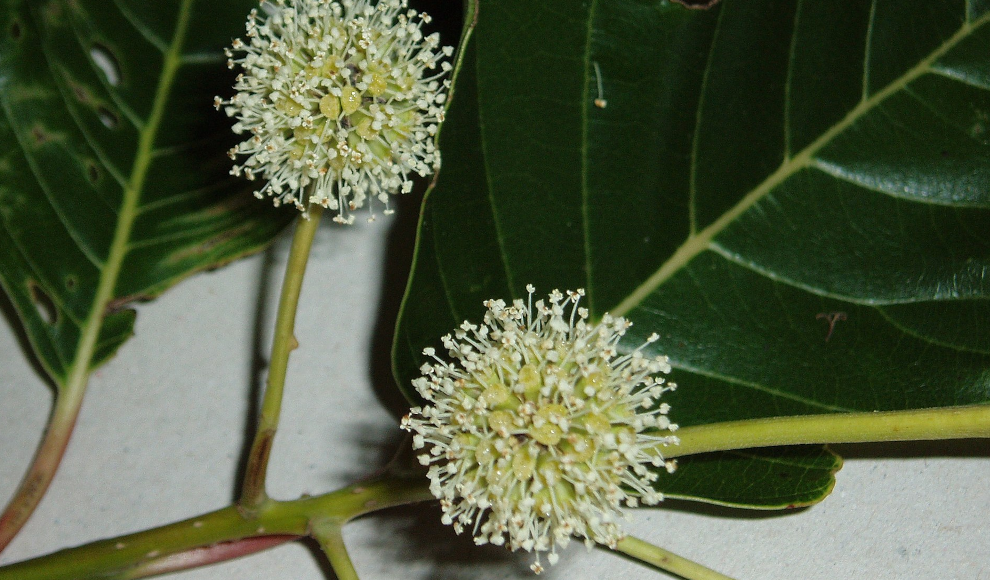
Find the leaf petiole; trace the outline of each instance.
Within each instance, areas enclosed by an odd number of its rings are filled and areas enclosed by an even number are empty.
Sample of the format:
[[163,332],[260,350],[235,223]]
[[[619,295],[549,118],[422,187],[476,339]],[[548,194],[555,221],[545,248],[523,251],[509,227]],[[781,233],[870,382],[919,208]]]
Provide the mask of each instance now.
[[677,433],[680,444],[662,448],[663,457],[669,458],[711,452],[750,448],[808,444],[855,443],[889,441],[938,440],[971,438],[990,438],[990,405],[978,405],[899,411],[847,413],[782,417],[726,422],[681,428]]

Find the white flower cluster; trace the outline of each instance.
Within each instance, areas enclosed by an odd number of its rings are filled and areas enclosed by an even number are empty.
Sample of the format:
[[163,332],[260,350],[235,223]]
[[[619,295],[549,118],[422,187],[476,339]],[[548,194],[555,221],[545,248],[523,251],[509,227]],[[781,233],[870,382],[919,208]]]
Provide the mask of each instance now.
[[489,300],[482,326],[464,322],[454,334],[442,338],[452,362],[447,362],[428,347],[423,353],[435,359],[421,368],[424,375],[413,384],[430,405],[413,409],[403,421],[403,428],[414,433],[413,448],[428,450],[418,457],[428,470],[432,493],[442,502],[443,520],[459,533],[470,526],[477,544],[490,543],[537,553],[533,571],[541,572],[540,552],[547,551],[550,565],[558,561],[557,549],[565,547],[572,536],[614,547],[624,536],[618,524],[621,506],[656,505],[663,497],[651,486],[658,478],[656,467],[674,470],[674,461],[664,461],[659,448],[678,442],[671,432],[678,428],[667,419],[668,405],[657,401],[663,393],[677,386],[655,375],[671,371],[666,357],[646,358],[641,350],[658,336],[630,353],[619,356],[616,345],[631,323],[606,314],[598,324],[588,323],[588,310],[577,305],[584,291],[549,294],[549,302],[533,301],[534,287],[528,286],[529,301],[517,300],[509,307],[501,300]]
[[422,36],[421,24],[430,22],[429,16],[407,8],[407,0],[281,0],[264,6],[272,12],[266,19],[253,9],[247,21],[246,41],[236,40],[227,52],[229,68],[242,67],[234,87],[237,92],[229,101],[216,97],[214,105],[237,119],[233,131],[250,137],[230,150],[230,158],[248,157],[230,173],[268,180],[255,196],[272,195],[276,206],[289,202],[304,212],[312,202],[339,211],[335,221],[352,223],[348,211],[361,207],[369,196],[387,205],[389,193],[411,190],[410,174],[427,175],[439,168],[440,157],[433,140],[444,114],[442,107],[450,81],[438,79],[452,68],[443,58],[452,54],[452,47],[439,48],[439,35]]

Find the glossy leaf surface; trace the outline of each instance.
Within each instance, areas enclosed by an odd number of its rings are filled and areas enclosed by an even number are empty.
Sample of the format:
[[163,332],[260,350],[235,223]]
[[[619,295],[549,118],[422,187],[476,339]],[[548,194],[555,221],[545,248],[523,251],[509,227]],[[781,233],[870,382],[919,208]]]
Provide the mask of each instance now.
[[[0,223],[0,283],[14,305],[38,358],[58,386],[76,369],[87,370],[109,357],[130,334],[135,314],[125,306],[133,300],[151,298],[189,273],[229,261],[266,244],[292,216],[252,199],[249,185],[227,175],[230,163],[225,154],[234,139],[225,116],[213,109],[213,95],[229,95],[233,75],[225,69],[222,48],[243,31],[244,18],[254,3],[244,0],[209,2],[186,0],[155,1],[50,0],[41,2],[11,1],[0,7]],[[96,335],[95,348],[84,347]]]
[[[679,389],[668,396],[672,418],[683,426],[768,416],[920,408],[982,403],[990,401],[990,349],[987,342],[990,251],[990,3],[983,1],[826,2],[727,0],[705,12],[666,2],[553,0],[536,3],[520,0],[482,3],[441,140],[445,166],[423,209],[416,261],[394,347],[396,376],[409,397],[422,350],[465,319],[479,320],[485,298],[521,298],[530,282],[539,291],[583,287],[594,318],[609,310],[635,322],[624,344],[638,346],[652,331],[660,334],[655,350],[671,356]],[[768,451],[682,460],[677,476],[660,480],[658,488],[707,501],[765,507],[814,502],[830,491],[835,461],[826,451],[809,452],[807,477],[781,482],[769,496],[748,476],[773,472],[791,451]],[[716,491],[707,480],[715,472],[723,483]]]

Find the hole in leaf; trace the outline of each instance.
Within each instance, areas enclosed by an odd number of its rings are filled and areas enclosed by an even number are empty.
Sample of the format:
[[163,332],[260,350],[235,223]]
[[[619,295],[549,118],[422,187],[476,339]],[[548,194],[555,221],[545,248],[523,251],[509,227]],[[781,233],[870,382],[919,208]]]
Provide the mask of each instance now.
[[104,106],[99,106],[97,109],[97,113],[101,121],[107,128],[114,129],[119,125],[119,117],[109,109]]
[[22,34],[20,23],[15,19],[10,26],[10,36],[16,41],[20,39]]
[[39,287],[34,281],[28,281],[28,288],[32,299],[39,314],[46,323],[53,324],[57,321],[58,313],[55,303],[46,292]]
[[99,182],[100,178],[100,171],[94,162],[88,161],[86,165],[86,173],[88,181],[95,186]]
[[121,74],[119,64],[112,52],[105,46],[101,44],[94,43],[90,50],[90,56],[94,63],[104,74],[108,83],[112,86],[119,86],[121,79]]

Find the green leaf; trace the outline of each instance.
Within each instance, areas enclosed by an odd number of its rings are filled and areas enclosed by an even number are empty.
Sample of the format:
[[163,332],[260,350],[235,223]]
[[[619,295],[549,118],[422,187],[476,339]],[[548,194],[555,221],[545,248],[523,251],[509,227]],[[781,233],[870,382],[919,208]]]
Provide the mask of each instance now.
[[[990,2],[983,1],[789,2],[726,0],[707,12],[656,1],[506,0],[482,4],[441,139],[444,168],[423,206],[415,263],[394,345],[395,374],[406,395],[422,361],[420,352],[464,319],[480,319],[485,298],[520,298],[530,282],[540,291],[584,287],[593,317],[608,311],[634,321],[624,345],[639,346],[652,331],[662,338],[650,348],[670,356],[679,390],[667,396],[673,420],[684,426],[771,416],[936,407],[990,402],[990,275]],[[707,457],[703,469],[685,461],[678,476],[660,478],[659,487],[701,500],[767,507],[820,500],[832,486],[832,468],[823,464],[775,487],[771,498],[753,495],[747,473],[769,473],[790,451],[765,451],[759,458]],[[606,107],[598,108],[597,64]]]
[[190,273],[227,262],[263,246],[294,216],[253,200],[245,183],[228,176],[229,162],[225,154],[234,139],[224,115],[213,109],[213,96],[230,94],[233,73],[227,74],[221,49],[242,32],[244,19],[254,2],[247,0],[205,1],[8,1],[0,10],[0,236],[0,283],[13,302],[39,360],[58,386],[83,381],[90,369],[108,358],[131,334],[135,314],[125,306],[134,300],[151,298]]
[[702,497],[706,502],[727,505],[744,505],[766,509],[788,509],[814,504],[830,493],[834,483],[834,473],[841,468],[841,460],[833,453],[818,446],[795,446],[775,449],[710,453],[680,458],[677,470],[663,481],[663,489],[666,496],[673,498],[697,499]]

